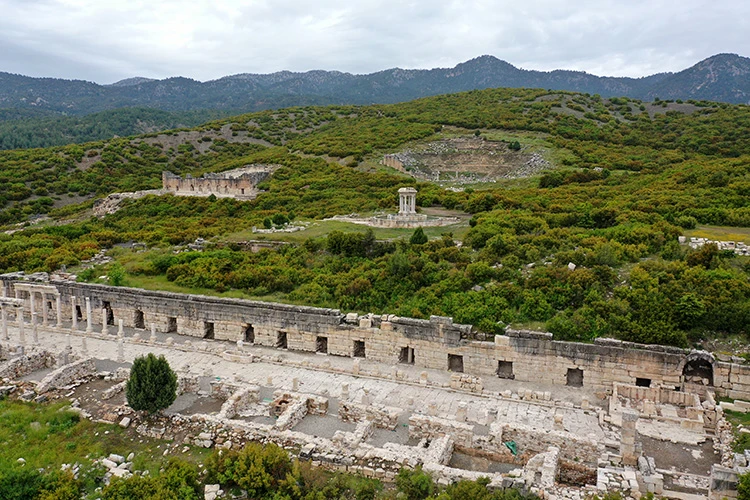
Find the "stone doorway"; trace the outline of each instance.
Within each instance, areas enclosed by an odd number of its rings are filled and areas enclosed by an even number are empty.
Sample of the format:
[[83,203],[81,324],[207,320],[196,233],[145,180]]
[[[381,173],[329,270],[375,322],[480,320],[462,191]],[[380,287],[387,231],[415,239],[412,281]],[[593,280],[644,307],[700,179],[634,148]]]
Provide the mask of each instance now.
[[364,358],[366,357],[365,345],[365,341],[356,340],[354,341],[353,342],[353,357]]
[[327,354],[328,352],[328,337],[318,336],[316,339],[316,352],[319,353]]
[[107,325],[114,325],[114,316],[110,301],[103,301],[103,308],[106,312],[106,321]]
[[213,322],[204,321],[204,334],[203,338],[206,339],[215,339],[214,324]]
[[449,354],[448,357],[448,370],[454,372],[463,373],[464,369],[463,356],[459,355]]
[[175,317],[168,317],[167,332],[168,333],[176,333],[178,328],[177,327],[177,318]]
[[701,357],[696,357],[687,361],[683,369],[683,377],[685,382],[701,385],[713,386],[713,366],[710,361]]
[[498,367],[496,373],[499,378],[508,379],[513,380],[515,377],[513,371],[513,363],[511,362],[499,360],[498,363]]
[[244,328],[244,342],[247,343],[253,343],[255,342],[255,338],[254,327],[250,324],[246,324]]
[[288,345],[287,332],[278,331],[277,334],[276,344],[275,347],[281,349],[287,349]]
[[415,364],[415,353],[413,348],[409,347],[402,347],[400,351],[399,358],[399,363],[406,364]]
[[583,381],[584,375],[583,370],[576,368],[571,368],[567,370],[566,381],[566,385],[572,387],[583,387]]
[[134,314],[134,328],[141,329],[145,329],[145,324],[144,315],[143,311],[135,309]]

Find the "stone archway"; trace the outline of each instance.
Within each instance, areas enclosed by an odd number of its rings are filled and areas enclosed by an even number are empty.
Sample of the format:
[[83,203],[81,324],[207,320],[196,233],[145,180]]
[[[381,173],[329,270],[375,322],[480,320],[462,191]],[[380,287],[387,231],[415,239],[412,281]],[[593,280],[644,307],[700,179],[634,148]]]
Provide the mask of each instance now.
[[716,360],[713,355],[704,351],[697,351],[689,354],[681,365],[681,374],[684,383],[708,386],[713,386]]

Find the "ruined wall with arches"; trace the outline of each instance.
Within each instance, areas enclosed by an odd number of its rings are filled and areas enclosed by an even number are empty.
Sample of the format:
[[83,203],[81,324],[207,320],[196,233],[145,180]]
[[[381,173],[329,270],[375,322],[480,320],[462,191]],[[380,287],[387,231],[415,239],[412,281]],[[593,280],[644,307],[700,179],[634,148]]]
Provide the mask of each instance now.
[[200,177],[193,177],[189,174],[183,178],[168,171],[162,173],[163,191],[180,196],[204,196],[231,197],[239,199],[252,199],[259,193],[257,185],[267,178],[277,167],[272,165],[250,165],[245,167],[220,173],[207,173]]

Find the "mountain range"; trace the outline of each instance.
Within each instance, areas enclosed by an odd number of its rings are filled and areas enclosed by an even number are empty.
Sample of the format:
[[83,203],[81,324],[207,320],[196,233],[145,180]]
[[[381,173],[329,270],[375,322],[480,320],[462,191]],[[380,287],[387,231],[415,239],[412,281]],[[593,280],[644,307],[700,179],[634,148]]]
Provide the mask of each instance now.
[[268,74],[239,74],[205,82],[179,77],[158,80],[136,77],[105,86],[87,81],[30,77],[0,72],[0,109],[28,110],[32,115],[82,115],[119,108],[139,106],[171,111],[185,111],[203,109],[250,111],[299,105],[393,103],[433,95],[496,87],[524,87],[574,91],[609,96],[625,96],[645,100],[662,99],[705,100],[739,103],[750,103],[750,59],[734,54],[717,54],[677,73],[662,73],[640,78],[595,76],[581,71],[557,70],[548,72],[520,69],[493,56],[481,56],[448,69],[415,70],[391,69],[365,75],[319,70],[300,73],[285,71]]

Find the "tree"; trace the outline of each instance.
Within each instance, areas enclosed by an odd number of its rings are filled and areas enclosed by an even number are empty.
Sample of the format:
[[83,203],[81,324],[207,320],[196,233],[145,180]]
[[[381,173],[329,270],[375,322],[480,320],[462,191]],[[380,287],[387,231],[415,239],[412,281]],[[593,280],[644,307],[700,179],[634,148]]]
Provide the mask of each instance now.
[[121,286],[124,284],[125,274],[125,270],[123,266],[119,263],[115,262],[111,267],[107,275],[109,283],[113,286]]
[[418,227],[411,236],[410,241],[411,245],[419,245],[427,243],[428,237],[424,233],[422,227]]
[[738,493],[738,500],[750,500],[750,474],[746,473],[739,476],[739,480],[737,489]]
[[172,404],[176,398],[177,382],[177,377],[162,354],[157,358],[152,352],[146,356],[136,358],[131,369],[130,377],[126,385],[126,395],[129,406],[138,411],[143,410],[151,414],[166,408]]

